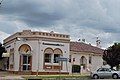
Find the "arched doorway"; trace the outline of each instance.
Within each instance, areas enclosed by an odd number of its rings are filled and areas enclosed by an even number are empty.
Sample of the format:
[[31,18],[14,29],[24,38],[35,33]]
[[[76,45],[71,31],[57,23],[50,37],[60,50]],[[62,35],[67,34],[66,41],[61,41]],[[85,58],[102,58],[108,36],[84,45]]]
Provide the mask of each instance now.
[[82,65],[84,70],[85,68],[86,70],[87,60],[85,57],[85,56],[82,56],[80,60],[81,67]]
[[29,45],[25,44],[24,44],[20,46],[18,52],[19,50],[20,57],[19,66],[19,70],[22,71],[30,71],[32,66],[32,62],[31,49]]

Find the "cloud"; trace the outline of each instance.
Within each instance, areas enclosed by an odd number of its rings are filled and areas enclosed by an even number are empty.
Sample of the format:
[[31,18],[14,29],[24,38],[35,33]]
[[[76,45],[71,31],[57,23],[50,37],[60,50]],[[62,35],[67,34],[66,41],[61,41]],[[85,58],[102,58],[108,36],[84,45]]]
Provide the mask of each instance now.
[[87,41],[93,43],[95,46],[95,39],[92,38],[99,36],[102,41],[101,44],[103,47],[107,47],[108,45],[120,40],[120,38],[118,37],[120,33],[120,25],[119,20],[120,22],[120,15],[119,17],[120,11],[120,0],[86,0],[40,0],[4,0],[1,7],[0,8],[0,22],[1,28],[0,26],[0,31],[4,32],[8,34],[11,34],[15,32],[20,31],[24,29],[29,29],[41,31],[53,31],[61,33],[69,34],[70,35],[72,40],[76,40],[79,38],[85,38],[86,40]]
[[11,35],[5,33],[1,31],[0,32],[0,42],[3,43],[3,39],[8,37],[9,36]]
[[[1,10],[1,11],[3,15],[7,15],[10,16],[8,15],[12,16],[8,18],[14,17],[11,19],[15,20],[17,19],[23,21],[29,25],[30,27],[37,26],[35,27],[40,26],[50,26],[48,25],[52,24],[57,20],[59,20],[63,18],[63,15],[58,12],[56,8],[54,11],[55,6],[51,7],[54,2],[55,4],[55,1],[51,2],[52,1],[47,0],[43,2],[42,0],[35,0],[37,1],[30,0],[32,1],[28,0],[24,1],[24,0],[19,1],[17,0],[12,1],[12,2],[8,0],[9,1],[6,1],[4,2],[6,6],[3,6]],[[47,3],[49,4],[45,4],[45,2]]]

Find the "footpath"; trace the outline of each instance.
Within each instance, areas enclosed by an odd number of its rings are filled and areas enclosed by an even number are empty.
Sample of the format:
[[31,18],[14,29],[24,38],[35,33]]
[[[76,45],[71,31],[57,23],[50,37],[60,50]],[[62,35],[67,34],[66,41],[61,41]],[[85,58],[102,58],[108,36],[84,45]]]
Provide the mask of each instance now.
[[11,74],[8,72],[4,71],[0,71],[0,80],[24,80],[24,78],[23,78],[19,75],[15,75]]

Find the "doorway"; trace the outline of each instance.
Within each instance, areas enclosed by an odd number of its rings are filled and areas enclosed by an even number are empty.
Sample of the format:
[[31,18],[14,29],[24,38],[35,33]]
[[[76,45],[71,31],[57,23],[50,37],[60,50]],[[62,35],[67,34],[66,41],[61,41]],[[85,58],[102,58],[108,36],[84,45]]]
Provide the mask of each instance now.
[[22,70],[25,71],[31,70],[31,56],[29,55],[23,55],[22,58],[23,56],[22,65]]
[[31,47],[30,46],[26,44],[22,44],[19,48],[20,59],[19,62],[19,70],[22,71],[31,71],[32,63],[32,58]]

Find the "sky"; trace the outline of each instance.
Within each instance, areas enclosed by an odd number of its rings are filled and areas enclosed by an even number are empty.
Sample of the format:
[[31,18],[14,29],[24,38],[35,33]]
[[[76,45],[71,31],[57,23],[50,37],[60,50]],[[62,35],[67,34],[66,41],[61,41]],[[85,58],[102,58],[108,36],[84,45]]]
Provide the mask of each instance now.
[[53,31],[57,33],[61,33],[70,35],[71,42],[72,41],[78,41],[78,39],[85,39],[87,44],[88,43],[95,45],[96,43],[96,37],[100,37],[99,38],[101,41],[101,47],[105,49],[106,48],[112,45],[116,42],[120,42],[120,36],[119,38],[120,32],[120,0],[4,0],[0,0],[2,3],[0,7],[0,42],[4,43],[3,42],[3,40],[7,37],[17,32],[19,32],[26,29],[30,29],[33,31],[43,31],[48,32]]

